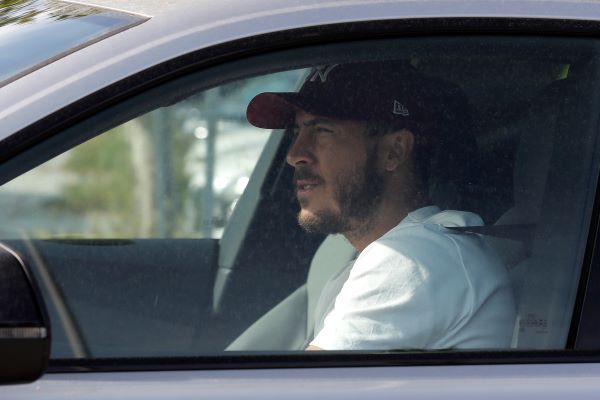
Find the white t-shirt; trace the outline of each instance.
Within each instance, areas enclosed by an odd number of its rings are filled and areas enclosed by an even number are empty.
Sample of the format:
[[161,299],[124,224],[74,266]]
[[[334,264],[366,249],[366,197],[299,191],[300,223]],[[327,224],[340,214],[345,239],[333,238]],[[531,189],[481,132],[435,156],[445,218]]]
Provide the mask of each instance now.
[[398,225],[363,250],[355,261],[328,281],[315,308],[315,337],[310,344],[326,350],[483,348],[506,348],[510,346],[516,315],[514,301],[506,269],[496,254],[478,235],[462,233],[444,228],[455,226],[478,226],[483,224],[481,218],[473,213],[457,211],[440,211],[439,207],[431,206],[413,211]]

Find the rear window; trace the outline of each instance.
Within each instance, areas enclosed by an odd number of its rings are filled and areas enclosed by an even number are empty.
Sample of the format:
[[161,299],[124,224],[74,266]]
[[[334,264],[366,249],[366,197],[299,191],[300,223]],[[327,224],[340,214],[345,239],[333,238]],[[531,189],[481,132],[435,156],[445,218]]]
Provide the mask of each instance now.
[[0,2],[0,87],[47,64],[94,42],[145,21],[146,17],[73,3],[46,0],[26,1],[17,1]]

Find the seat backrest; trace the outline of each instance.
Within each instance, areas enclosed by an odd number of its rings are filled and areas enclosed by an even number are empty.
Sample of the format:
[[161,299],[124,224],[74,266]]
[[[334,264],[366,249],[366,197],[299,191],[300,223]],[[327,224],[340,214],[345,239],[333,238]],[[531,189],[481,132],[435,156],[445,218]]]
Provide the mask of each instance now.
[[329,279],[340,271],[352,260],[357,257],[357,252],[343,235],[337,234],[335,235],[329,235],[324,241],[316,253],[312,260],[307,280],[307,340],[311,340],[314,335],[315,317],[315,309],[321,293],[326,283]]
[[314,335],[314,310],[320,294],[325,284],[331,276],[337,273],[351,260],[355,257],[355,250],[342,235],[328,235],[316,252],[312,260],[306,284],[300,287],[275,307],[255,322],[232,343],[228,346],[227,350],[231,351],[252,350],[256,351],[263,350],[302,350]]
[[586,202],[589,165],[576,154],[585,152],[581,147],[583,143],[572,138],[572,132],[578,132],[585,138],[589,129],[577,120],[580,112],[570,99],[576,98],[577,89],[566,80],[554,82],[534,101],[526,117],[514,128],[519,129],[520,140],[514,170],[514,206],[499,218],[496,225],[509,226],[533,226],[531,241],[525,243],[520,237],[513,240],[487,238],[488,242],[495,248],[507,264],[517,306],[517,318],[512,347],[544,349],[564,348],[577,285],[580,248],[582,229],[586,227],[583,207],[573,206]]
[[[518,129],[519,141],[513,173],[513,184],[514,206],[498,219],[496,226],[532,225],[534,238],[540,238],[541,218],[541,210],[553,147],[560,101],[559,102],[562,85],[558,83],[546,90],[535,102],[524,119],[513,128]],[[546,346],[542,341],[536,342],[535,337],[548,329],[544,326],[547,315],[541,302],[544,297],[541,291],[546,282],[542,283],[539,269],[543,267],[543,253],[543,249],[537,248],[534,256],[534,244],[516,240],[492,240],[487,240],[495,246],[508,268],[517,306],[517,319],[512,343],[512,347],[531,347],[536,344],[542,348]],[[545,108],[548,112],[540,113]]]
[[[523,118],[510,125],[506,129],[513,131],[519,138],[513,173],[513,195],[514,205],[499,218],[494,225],[499,226],[511,227],[530,226],[534,230],[533,237],[539,224],[543,198],[554,142],[554,136],[559,102],[561,83],[557,82],[542,93],[536,100]],[[514,278],[514,288],[518,304],[521,284],[518,274],[522,268],[514,268],[531,257],[532,245],[531,241],[525,241],[515,234],[501,239],[492,236],[486,237],[486,241],[497,251]],[[542,108],[548,112],[542,113]]]

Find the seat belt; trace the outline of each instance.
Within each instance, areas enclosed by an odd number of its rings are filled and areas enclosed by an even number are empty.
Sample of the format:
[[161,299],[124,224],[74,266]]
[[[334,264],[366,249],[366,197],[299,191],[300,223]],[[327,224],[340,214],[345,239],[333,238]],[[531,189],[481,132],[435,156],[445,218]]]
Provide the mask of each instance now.
[[476,226],[454,227],[446,227],[446,228],[460,233],[475,234],[506,239],[517,240],[528,246],[532,243],[537,224],[514,224],[512,225],[496,225]]

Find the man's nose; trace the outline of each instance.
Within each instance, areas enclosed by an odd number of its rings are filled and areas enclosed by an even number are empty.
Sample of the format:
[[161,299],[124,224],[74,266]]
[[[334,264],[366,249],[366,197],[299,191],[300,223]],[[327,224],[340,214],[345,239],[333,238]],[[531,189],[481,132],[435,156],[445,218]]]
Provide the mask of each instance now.
[[305,130],[300,130],[294,139],[288,150],[286,160],[288,164],[294,167],[301,164],[309,164],[314,163],[315,159],[314,152],[314,138]]

